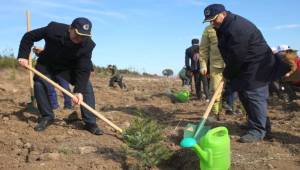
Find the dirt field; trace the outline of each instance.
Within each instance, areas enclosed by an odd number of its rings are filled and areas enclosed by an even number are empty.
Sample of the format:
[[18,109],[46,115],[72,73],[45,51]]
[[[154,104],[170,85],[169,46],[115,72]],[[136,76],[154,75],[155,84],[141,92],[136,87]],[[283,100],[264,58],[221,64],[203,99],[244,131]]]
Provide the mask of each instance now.
[[[79,169],[126,169],[124,160],[120,154],[119,149],[123,143],[119,136],[111,130],[113,129],[99,119],[98,123],[106,133],[101,136],[95,136],[84,130],[81,121],[75,121],[69,125],[63,120],[73,112],[62,109],[62,98],[60,93],[60,109],[56,110],[56,122],[44,132],[37,133],[33,129],[37,122],[38,115],[36,111],[28,109],[27,104],[30,100],[28,76],[24,70],[18,72],[13,80],[12,70],[0,70],[0,76],[1,80],[0,85],[0,168],[5,170],[14,169],[68,169],[72,170]],[[182,150],[178,145],[182,135],[182,130],[188,122],[197,122],[200,116],[204,113],[207,103],[191,99],[190,103],[173,103],[164,93],[171,88],[178,89],[181,81],[174,79],[160,78],[124,77],[128,87],[128,92],[107,87],[108,77],[101,77],[93,75],[92,79],[96,100],[96,109],[102,113],[109,119],[122,128],[128,127],[136,112],[140,111],[163,124],[167,127],[165,131],[168,145],[176,152],[172,158],[158,167],[158,169],[170,170],[181,169],[191,170],[198,169],[198,159],[190,150]],[[269,169],[290,170],[300,170],[300,118],[298,101],[289,106],[285,106],[278,100],[269,105],[269,113],[272,123],[273,139],[253,144],[242,144],[237,142],[240,135],[245,131],[237,126],[245,122],[245,116],[228,115],[226,121],[210,123],[213,126],[223,125],[228,128],[231,136],[232,158],[232,170],[265,170]]]

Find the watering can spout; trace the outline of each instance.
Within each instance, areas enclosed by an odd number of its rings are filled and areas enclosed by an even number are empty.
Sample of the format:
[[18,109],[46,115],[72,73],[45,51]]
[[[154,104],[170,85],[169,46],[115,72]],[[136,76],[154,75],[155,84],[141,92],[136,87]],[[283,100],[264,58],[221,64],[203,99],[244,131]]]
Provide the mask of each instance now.
[[208,162],[209,160],[209,155],[208,151],[205,151],[199,146],[194,138],[185,138],[181,141],[180,145],[185,148],[191,148],[196,152],[197,156],[201,158],[202,161]]
[[193,149],[196,153],[198,157],[200,157],[201,160],[207,162],[208,164],[209,159],[209,155],[208,151],[204,151],[198,144],[196,144],[192,146]]

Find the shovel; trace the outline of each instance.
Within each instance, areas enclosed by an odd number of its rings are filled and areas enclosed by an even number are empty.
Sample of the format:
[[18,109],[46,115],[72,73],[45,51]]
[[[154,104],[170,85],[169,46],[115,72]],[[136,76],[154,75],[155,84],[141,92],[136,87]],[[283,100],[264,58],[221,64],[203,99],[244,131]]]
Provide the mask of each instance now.
[[198,125],[197,125],[190,123],[189,123],[184,131],[184,135],[183,139],[181,143],[185,140],[184,139],[190,138],[194,138],[197,141],[199,141],[200,138],[206,134],[206,132],[211,128],[209,127],[204,125],[207,119],[209,114],[216,99],[218,94],[220,93],[223,88],[224,83],[225,82],[221,81],[213,95],[203,116],[201,120],[199,121]]
[[[24,66],[38,76],[40,77],[51,84],[56,88],[64,93],[70,97],[72,98],[76,97],[73,94],[66,90],[50,79],[35,69],[29,66]],[[82,101],[80,104],[85,108],[91,112],[96,116],[108,124],[116,130],[120,132],[121,134],[123,131],[123,130],[110,121],[101,114],[91,107],[84,102]]]

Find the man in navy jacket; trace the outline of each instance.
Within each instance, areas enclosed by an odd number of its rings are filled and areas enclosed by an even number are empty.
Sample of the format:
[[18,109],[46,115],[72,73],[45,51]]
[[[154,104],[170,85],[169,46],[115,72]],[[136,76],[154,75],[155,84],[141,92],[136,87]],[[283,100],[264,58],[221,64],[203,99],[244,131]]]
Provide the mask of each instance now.
[[219,49],[226,65],[223,74],[224,78],[230,83],[231,87],[239,93],[239,97],[248,115],[248,132],[240,138],[240,142],[254,142],[264,138],[268,129],[270,126],[268,122],[267,113],[268,83],[272,80],[280,77],[289,71],[288,65],[278,58],[274,57],[261,32],[253,23],[242,17],[225,10],[225,7],[221,4],[212,4],[205,8],[204,12],[205,18],[204,22],[210,22],[214,27],[217,33]]
[[209,99],[208,82],[207,78],[205,75],[201,75],[200,72],[199,53],[199,39],[192,39],[191,44],[192,42],[192,46],[191,46],[185,50],[185,62],[186,70],[193,73],[194,79],[195,88],[196,92],[196,95],[198,99],[201,99],[202,95],[201,84],[202,81],[203,88],[203,92],[205,96],[206,101],[207,100]]
[[[79,104],[83,101],[87,103],[91,107],[95,108],[95,101],[93,89],[89,79],[92,65],[91,62],[92,52],[95,46],[95,44],[91,38],[91,33],[92,23],[86,18],[75,18],[71,25],[54,22],[49,23],[46,27],[39,28],[31,31],[24,34],[19,47],[18,60],[19,64],[23,66],[28,65],[28,57],[34,42],[44,39],[45,41],[45,46],[43,51],[39,54],[39,58],[37,60],[36,69],[48,77],[52,77],[59,76],[75,86],[74,89],[75,96],[73,100],[74,103]],[[48,93],[46,86],[47,82],[36,76],[34,78],[34,91],[39,111],[42,117],[37,125],[34,129],[37,131],[44,131],[49,125],[53,123],[54,118],[54,114],[49,101],[47,93]],[[81,107],[82,117],[85,124],[85,128],[92,133],[96,135],[100,135],[104,132],[97,127],[95,116],[85,108]]]

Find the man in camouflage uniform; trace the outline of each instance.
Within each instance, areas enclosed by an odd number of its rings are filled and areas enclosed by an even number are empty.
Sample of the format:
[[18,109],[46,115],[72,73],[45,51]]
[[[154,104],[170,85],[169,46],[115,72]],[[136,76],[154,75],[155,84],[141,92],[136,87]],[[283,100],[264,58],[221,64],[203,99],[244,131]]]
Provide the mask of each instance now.
[[123,76],[121,75],[120,74],[115,65],[110,65],[109,64],[108,69],[111,73],[111,77],[109,83],[109,87],[115,87],[115,83],[117,83],[121,89],[125,89],[126,87],[126,86],[123,82]]
[[[223,59],[218,48],[218,42],[216,33],[214,29],[211,25],[210,25],[205,28],[205,29],[202,35],[202,37],[199,50],[200,58],[199,57],[200,65],[200,71],[202,75],[207,75],[209,69],[210,80],[209,83],[209,90],[211,94],[213,94],[215,90],[216,90],[222,79],[223,78],[222,73],[225,66]],[[218,95],[216,100],[213,106],[212,111],[218,117],[216,118],[221,119],[221,91]]]

